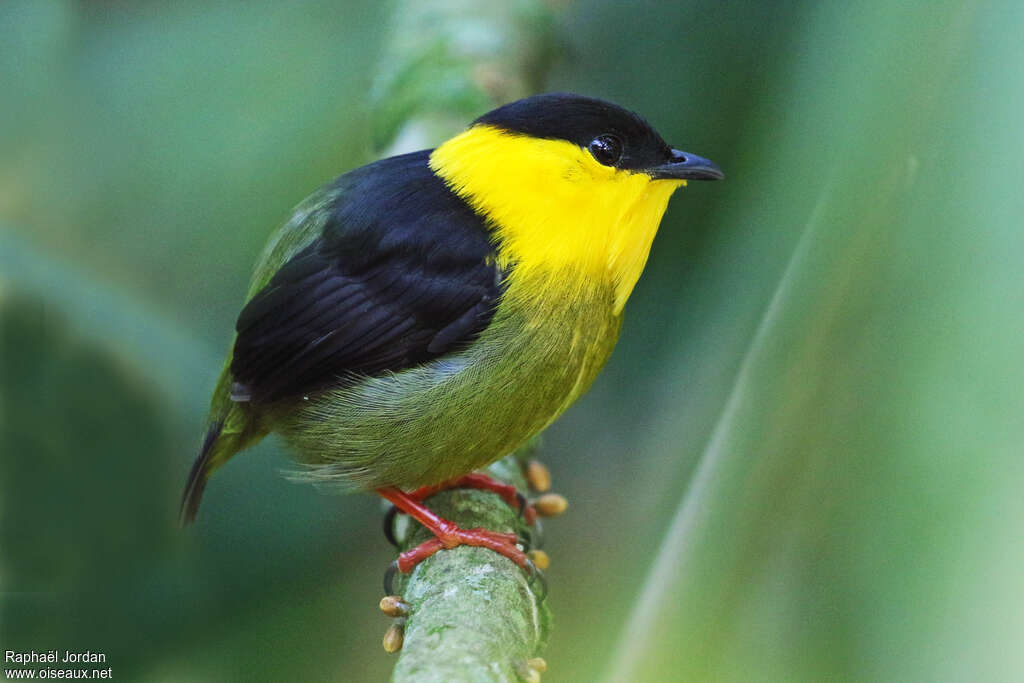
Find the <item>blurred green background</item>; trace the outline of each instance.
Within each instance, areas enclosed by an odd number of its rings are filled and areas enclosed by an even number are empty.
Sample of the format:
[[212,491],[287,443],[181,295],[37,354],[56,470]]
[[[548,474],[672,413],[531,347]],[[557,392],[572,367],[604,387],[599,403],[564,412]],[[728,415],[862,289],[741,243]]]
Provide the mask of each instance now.
[[618,350],[594,389],[546,433],[543,454],[572,509],[546,527],[554,627],[545,681],[770,680],[1024,680],[1024,366],[1019,355],[1024,332],[1024,5],[1016,1],[571,1],[556,2],[8,2],[0,13],[0,649],[104,651],[118,681],[385,680],[393,662],[379,646],[387,621],[376,609],[380,577],[392,554],[380,533],[380,507],[370,496],[331,496],[282,478],[290,462],[274,438],[228,466],[211,482],[198,523],[184,533],[176,528],[177,499],[200,440],[204,411],[260,246],[293,206],[322,183],[389,150],[431,144],[503,99],[538,90],[570,90],[609,98],[646,115],[672,144],[717,160],[728,180],[685,188],[674,198],[631,304]]

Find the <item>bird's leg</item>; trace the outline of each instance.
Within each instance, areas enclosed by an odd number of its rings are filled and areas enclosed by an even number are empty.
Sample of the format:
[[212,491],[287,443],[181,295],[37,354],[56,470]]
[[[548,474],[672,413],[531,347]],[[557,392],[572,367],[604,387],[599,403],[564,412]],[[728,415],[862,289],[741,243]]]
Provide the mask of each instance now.
[[461,545],[468,545],[488,548],[510,559],[522,568],[532,573],[531,564],[526,555],[517,545],[518,540],[515,534],[497,532],[479,528],[463,529],[454,523],[435,514],[412,495],[393,487],[377,489],[377,493],[393,504],[397,509],[409,515],[433,533],[436,537],[400,554],[397,563],[398,570],[404,573],[411,572],[415,566],[441,549],[451,549]]
[[[424,486],[405,494],[419,504],[436,493],[453,488],[472,488],[496,493],[512,507],[518,510],[520,515],[529,526],[534,526],[538,515],[536,508],[513,486],[502,482],[484,473],[472,473],[434,485]],[[383,519],[383,527],[384,535],[391,544],[398,548],[399,543],[394,536],[393,526],[395,514],[405,511],[394,505],[388,509]]]
[[527,524],[531,525],[535,522],[537,514],[533,507],[519,491],[513,486],[499,481],[484,473],[471,473],[436,485],[421,487],[409,493],[409,497],[418,502],[422,501],[440,491],[455,488],[470,488],[492,492],[497,494],[501,497],[512,507],[517,508]]

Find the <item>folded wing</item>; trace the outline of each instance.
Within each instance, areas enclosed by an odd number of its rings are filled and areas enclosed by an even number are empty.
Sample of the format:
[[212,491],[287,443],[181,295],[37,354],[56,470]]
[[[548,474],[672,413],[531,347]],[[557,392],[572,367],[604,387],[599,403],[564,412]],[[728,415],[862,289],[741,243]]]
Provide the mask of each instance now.
[[501,274],[494,264],[493,248],[483,221],[426,168],[425,157],[422,164],[409,164],[415,159],[399,158],[406,161],[400,176],[382,162],[340,179],[343,187],[320,236],[286,262],[244,308],[239,317],[231,371],[236,384],[235,399],[264,403],[297,398],[364,377],[403,370],[437,357],[473,340],[489,323],[501,291]]

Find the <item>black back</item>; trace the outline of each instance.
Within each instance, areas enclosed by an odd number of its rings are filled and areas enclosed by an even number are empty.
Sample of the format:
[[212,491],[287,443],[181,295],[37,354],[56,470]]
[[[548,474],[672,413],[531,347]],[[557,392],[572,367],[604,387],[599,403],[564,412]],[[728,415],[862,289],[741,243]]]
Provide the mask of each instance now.
[[328,191],[334,196],[322,235],[281,267],[267,285],[250,300],[239,316],[231,371],[236,384],[236,398],[265,403],[299,397],[362,377],[412,367],[474,339],[488,324],[501,291],[501,273],[495,265],[489,232],[483,220],[429,170],[429,150],[381,160],[340,177]]

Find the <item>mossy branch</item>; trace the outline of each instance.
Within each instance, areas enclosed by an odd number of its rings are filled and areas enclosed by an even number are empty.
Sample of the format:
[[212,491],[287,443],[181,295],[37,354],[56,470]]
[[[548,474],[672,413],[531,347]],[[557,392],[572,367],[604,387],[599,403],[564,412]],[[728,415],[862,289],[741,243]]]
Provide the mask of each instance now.
[[[536,660],[546,643],[552,619],[544,598],[545,589],[539,577],[530,585],[529,576],[511,560],[485,548],[464,546],[437,553],[416,567],[409,576],[399,575],[394,585],[408,607],[401,653],[392,677],[395,682],[455,681],[538,680],[543,665]],[[515,510],[494,493],[465,489],[453,489],[428,498],[429,508],[465,528],[479,527],[538,537],[540,520],[529,532]],[[490,475],[523,491],[527,490],[520,460],[511,455],[488,468]],[[403,551],[431,538],[431,533],[401,514],[395,522],[396,536]]]
[[[500,3],[480,3],[469,0],[443,0],[427,3],[398,0],[393,11],[393,27],[370,96],[374,120],[373,144],[378,153],[395,154],[434,145],[460,131],[467,122],[496,105],[537,92],[559,51],[555,29],[559,4],[548,0],[518,0]],[[538,680],[544,663],[535,659],[546,642],[551,620],[539,581],[531,586],[525,573],[510,560],[490,550],[465,546],[437,553],[416,567],[408,577],[399,575],[394,583],[408,611],[388,632],[385,647],[402,649],[392,677],[396,681]],[[428,507],[462,527],[528,533],[515,511],[496,494],[459,488],[430,497]],[[520,459],[511,455],[488,468],[491,475],[525,492],[526,483]],[[403,551],[431,538],[431,534],[399,514],[394,530]]]

